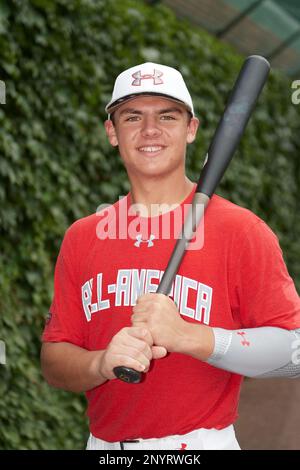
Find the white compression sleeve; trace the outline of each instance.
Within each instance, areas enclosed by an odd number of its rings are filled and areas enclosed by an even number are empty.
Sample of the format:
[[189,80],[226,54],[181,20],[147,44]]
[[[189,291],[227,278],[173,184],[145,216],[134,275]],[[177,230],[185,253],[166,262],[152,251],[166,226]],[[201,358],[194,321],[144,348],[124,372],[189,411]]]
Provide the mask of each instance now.
[[249,377],[265,378],[270,377],[288,377],[295,378],[300,376],[300,329],[290,331],[281,328],[273,327],[260,327],[237,330],[229,330],[218,328],[213,328],[215,340],[214,350],[212,354],[206,362],[216,367]]

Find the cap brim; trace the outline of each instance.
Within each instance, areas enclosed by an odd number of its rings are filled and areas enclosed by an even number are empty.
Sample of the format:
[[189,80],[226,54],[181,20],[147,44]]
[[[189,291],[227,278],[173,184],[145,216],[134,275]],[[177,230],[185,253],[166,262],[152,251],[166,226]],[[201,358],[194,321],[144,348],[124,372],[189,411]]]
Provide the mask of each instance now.
[[184,102],[168,95],[166,94],[150,92],[142,92],[134,94],[128,95],[108,104],[105,109],[108,114],[112,114],[117,109],[126,102],[130,101],[138,97],[139,96],[160,96],[166,98],[171,101],[181,104],[183,106],[194,116],[193,110]]

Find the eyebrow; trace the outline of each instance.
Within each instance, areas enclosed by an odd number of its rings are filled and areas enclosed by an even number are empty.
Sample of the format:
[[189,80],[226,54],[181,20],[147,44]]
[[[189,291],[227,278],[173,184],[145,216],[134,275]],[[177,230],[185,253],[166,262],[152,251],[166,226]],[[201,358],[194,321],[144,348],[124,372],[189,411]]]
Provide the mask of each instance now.
[[162,109],[159,113],[160,114],[168,113],[172,113],[176,112],[182,114],[183,112],[184,111],[180,108],[175,107],[171,107],[171,108]]
[[[177,113],[181,114],[184,112],[179,108],[175,107],[172,107],[168,108],[162,109],[158,111],[158,114]],[[143,113],[143,112],[134,108],[126,108],[120,112],[120,116],[125,114],[129,114],[142,115]]]

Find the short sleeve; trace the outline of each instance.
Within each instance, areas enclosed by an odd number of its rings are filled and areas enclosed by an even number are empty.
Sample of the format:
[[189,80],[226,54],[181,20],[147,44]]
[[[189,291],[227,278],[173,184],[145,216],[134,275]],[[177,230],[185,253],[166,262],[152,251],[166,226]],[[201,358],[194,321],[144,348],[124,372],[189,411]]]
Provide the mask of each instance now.
[[244,327],[273,326],[289,329],[300,328],[300,300],[293,281],[288,272],[277,237],[260,218],[243,236],[243,241],[237,254],[235,280],[235,288],[239,306],[240,319]]
[[42,341],[47,342],[69,342],[81,347],[84,347],[84,333],[83,316],[79,289],[76,282],[76,267],[75,263],[78,261],[74,253],[74,249],[69,229],[66,233],[56,262],[54,278],[54,294],[48,317],[42,337]]

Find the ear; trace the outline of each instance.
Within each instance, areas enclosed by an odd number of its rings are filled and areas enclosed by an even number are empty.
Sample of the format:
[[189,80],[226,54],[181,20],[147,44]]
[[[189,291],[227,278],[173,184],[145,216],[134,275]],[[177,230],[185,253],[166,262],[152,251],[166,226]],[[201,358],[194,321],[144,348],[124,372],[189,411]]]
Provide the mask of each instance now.
[[195,117],[192,117],[188,125],[187,136],[187,143],[191,143],[195,140],[199,124],[199,119]]
[[118,141],[114,124],[113,123],[111,120],[106,120],[104,124],[107,136],[108,136],[109,141],[111,144],[111,145],[115,147],[118,146]]

